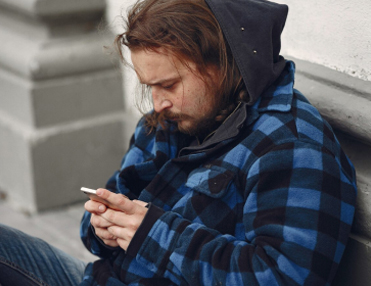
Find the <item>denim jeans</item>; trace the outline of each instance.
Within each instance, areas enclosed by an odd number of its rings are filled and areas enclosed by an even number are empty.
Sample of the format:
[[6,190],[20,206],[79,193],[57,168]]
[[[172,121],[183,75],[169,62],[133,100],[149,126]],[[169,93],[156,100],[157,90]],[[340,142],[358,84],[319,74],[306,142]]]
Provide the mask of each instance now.
[[82,281],[85,267],[85,263],[77,259],[66,254],[60,250],[50,245],[41,239],[30,236],[20,231],[0,224],[0,286],[33,286],[37,285],[60,286],[77,285]]

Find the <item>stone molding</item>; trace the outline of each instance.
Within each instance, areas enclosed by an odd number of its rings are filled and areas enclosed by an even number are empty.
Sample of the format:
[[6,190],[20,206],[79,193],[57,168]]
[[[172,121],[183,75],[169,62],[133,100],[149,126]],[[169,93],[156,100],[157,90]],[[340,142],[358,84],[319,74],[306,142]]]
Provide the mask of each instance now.
[[366,143],[371,145],[371,82],[361,80],[319,65],[293,58],[297,69],[295,86],[309,99],[311,103],[317,107],[320,112],[329,122],[334,128],[346,133]]
[[108,35],[90,34],[83,37],[76,36],[65,39],[51,39],[36,41],[32,41],[31,39],[18,37],[0,29],[0,36],[4,42],[0,47],[0,65],[23,77],[35,80],[45,79],[59,77],[67,75],[82,73],[89,71],[108,69],[112,69],[114,63],[118,66],[116,57],[112,57],[111,62],[108,58],[108,55],[104,53],[104,47],[113,38]]
[[[42,21],[25,15],[25,9],[37,16],[37,8],[29,8],[29,1],[0,0],[0,6],[9,5],[4,9],[0,9],[0,38],[2,43],[0,47],[0,67],[32,80],[46,79],[90,71],[112,69],[113,63],[118,64],[118,58],[113,56],[111,60],[108,59],[109,50],[104,50],[105,46],[112,46],[113,36],[104,26],[102,19],[104,12],[105,0],[93,1],[71,1],[37,0],[31,1],[37,6],[51,6],[57,12],[63,13],[59,6],[65,7],[69,13],[64,21],[58,21],[56,16],[50,21]],[[87,19],[77,14],[80,10],[87,14],[91,13],[95,15],[98,10],[101,15],[92,19]],[[12,9],[10,3],[16,7]]]
[[77,121],[68,122],[52,126],[49,126],[41,128],[30,128],[26,126],[22,123],[18,121],[4,113],[0,113],[0,127],[5,128],[11,132],[17,134],[24,141],[28,141],[30,147],[38,145],[41,142],[48,140],[48,138],[61,134],[72,132],[77,132],[80,130],[91,128],[98,126],[104,126],[110,124],[119,122],[123,123],[127,120],[129,120],[128,116],[125,116],[121,110],[89,118],[82,119]]
[[358,286],[369,285],[371,280],[371,274],[370,270],[371,266],[370,253],[371,249],[369,240],[363,237],[351,234],[348,240],[347,248],[346,248],[341,261],[338,269],[337,274],[332,284],[338,286]]
[[84,14],[99,11],[103,12],[106,7],[106,0],[0,0],[0,6],[23,13],[35,18],[49,18],[57,16],[61,16],[65,15],[70,16],[71,14],[82,13]]

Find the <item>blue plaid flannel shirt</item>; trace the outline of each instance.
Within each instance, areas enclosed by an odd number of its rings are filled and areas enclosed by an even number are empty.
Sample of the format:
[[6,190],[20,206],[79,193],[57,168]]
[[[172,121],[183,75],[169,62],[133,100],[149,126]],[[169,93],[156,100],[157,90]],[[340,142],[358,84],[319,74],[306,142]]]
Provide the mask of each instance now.
[[343,152],[330,126],[300,92],[293,88],[295,66],[293,62],[288,61],[285,69],[278,81],[267,90],[254,106],[241,105],[227,120],[210,139],[199,146],[190,146],[190,137],[160,127],[149,135],[141,119],[131,142],[131,147],[123,159],[121,167],[108,182],[106,187],[112,191],[121,193],[150,203],[149,211],[133,239],[126,253],[121,249],[107,247],[96,237],[90,223],[90,214],[85,212],[81,226],[81,237],[87,248],[102,259],[88,265],[82,285],[301,285],[330,285],[342,256],[352,224],[356,194],[355,172],[352,164]]

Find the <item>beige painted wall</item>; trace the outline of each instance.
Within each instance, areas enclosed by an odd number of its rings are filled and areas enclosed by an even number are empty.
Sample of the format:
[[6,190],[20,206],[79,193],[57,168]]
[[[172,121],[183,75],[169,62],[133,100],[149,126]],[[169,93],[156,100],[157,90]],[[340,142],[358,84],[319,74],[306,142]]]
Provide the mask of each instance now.
[[334,69],[365,80],[371,81],[371,0],[365,0],[354,1],[350,0],[311,0],[307,1],[289,0],[277,0],[276,2],[289,5],[289,17],[284,31],[282,51],[285,54]]

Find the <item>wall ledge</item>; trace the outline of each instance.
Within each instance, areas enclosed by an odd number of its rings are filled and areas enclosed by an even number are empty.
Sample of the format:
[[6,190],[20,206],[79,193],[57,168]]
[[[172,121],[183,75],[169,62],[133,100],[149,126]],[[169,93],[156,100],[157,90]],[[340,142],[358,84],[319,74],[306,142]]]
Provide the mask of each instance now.
[[8,70],[23,77],[35,80],[39,80],[58,77],[73,74],[79,74],[92,71],[111,69],[118,69],[118,56],[112,53],[109,49],[105,50],[104,46],[109,46],[113,41],[113,36],[107,33],[103,34],[93,33],[80,35],[59,39],[32,39],[18,35],[11,34],[9,31],[5,31],[0,28],[0,37],[4,44],[0,45],[0,66],[4,67]]
[[296,74],[295,87],[304,94],[313,105],[317,107],[320,112],[334,128],[346,133],[370,145],[371,145],[371,83],[325,67],[320,65],[297,59],[290,57],[286,58],[291,59],[296,63]]

